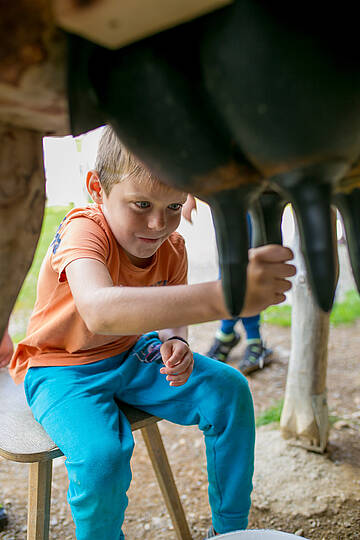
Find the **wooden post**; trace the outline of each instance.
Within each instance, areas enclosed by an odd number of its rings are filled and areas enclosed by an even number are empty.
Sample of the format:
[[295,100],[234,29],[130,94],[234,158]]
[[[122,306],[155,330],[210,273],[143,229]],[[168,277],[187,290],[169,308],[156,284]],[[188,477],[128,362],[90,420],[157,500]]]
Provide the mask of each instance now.
[[45,203],[45,182],[43,170],[42,147],[42,134],[36,131],[0,124],[0,231],[0,283],[1,301],[0,324],[0,340],[8,323],[9,316],[27,272],[31,264],[40,232]]

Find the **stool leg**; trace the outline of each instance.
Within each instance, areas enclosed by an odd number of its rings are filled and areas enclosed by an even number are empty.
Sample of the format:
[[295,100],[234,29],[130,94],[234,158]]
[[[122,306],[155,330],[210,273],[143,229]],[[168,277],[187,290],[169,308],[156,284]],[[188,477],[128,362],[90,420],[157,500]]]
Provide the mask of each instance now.
[[183,507],[177,490],[172,472],[163,443],[157,424],[156,423],[143,427],[141,430],[155,473],[176,532],[177,536],[179,540],[191,540],[191,534],[186,519]]
[[52,466],[52,460],[32,463],[29,466],[28,508],[27,540],[49,540],[49,535],[50,502],[51,494]]

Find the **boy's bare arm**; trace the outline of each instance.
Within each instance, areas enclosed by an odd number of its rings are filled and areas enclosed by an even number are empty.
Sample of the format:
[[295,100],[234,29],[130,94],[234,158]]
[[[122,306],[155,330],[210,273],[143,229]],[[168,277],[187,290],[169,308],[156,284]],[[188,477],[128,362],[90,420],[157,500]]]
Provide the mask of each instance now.
[[212,282],[193,285],[184,285],[157,287],[124,287],[114,286],[106,266],[98,261],[91,259],[79,259],[67,265],[66,274],[78,311],[91,332],[98,334],[130,335],[143,333],[155,330],[161,330],[161,339],[165,340],[168,329],[175,329],[192,324],[221,318],[226,312],[222,296],[220,282]]
[[[69,264],[66,269],[67,278],[78,310],[89,330],[96,334],[123,335],[141,334],[149,331],[180,327],[230,317],[225,305],[220,281],[209,282],[191,285],[183,285],[160,287],[122,287],[114,286],[107,269],[101,262],[91,259],[79,259]],[[295,274],[295,266],[286,263],[294,257],[288,248],[272,245],[250,250],[247,280],[247,290],[243,311],[238,315],[249,316],[257,314],[270,305],[282,302],[285,298],[284,293],[290,289],[291,285],[287,279]]]

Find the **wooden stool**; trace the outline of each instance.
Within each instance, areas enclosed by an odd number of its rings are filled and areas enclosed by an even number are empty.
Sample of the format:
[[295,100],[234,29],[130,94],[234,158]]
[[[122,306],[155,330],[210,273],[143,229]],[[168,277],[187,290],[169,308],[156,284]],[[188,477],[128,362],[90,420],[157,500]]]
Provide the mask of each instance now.
[[[23,385],[16,386],[9,375],[7,369],[1,369],[0,374],[0,455],[9,460],[17,462],[29,463],[28,513],[27,532],[27,540],[48,540],[49,536],[50,503],[51,497],[52,459],[63,455],[41,426],[36,422],[26,401]],[[125,404],[119,404],[131,424],[132,432],[140,428],[166,504],[179,540],[191,540],[191,536],[160,433],[157,424],[161,419]]]

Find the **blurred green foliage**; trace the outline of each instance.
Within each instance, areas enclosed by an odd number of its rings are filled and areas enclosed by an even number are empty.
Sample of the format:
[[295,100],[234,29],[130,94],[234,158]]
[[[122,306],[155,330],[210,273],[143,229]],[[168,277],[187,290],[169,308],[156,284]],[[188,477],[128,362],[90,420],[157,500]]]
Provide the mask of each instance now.
[[[335,302],[330,317],[330,321],[331,325],[336,326],[342,324],[353,324],[360,316],[360,298],[358,293],[354,289],[346,292],[344,300],[340,302]],[[291,306],[287,305],[281,305],[279,306],[271,306],[262,313],[262,321],[268,324],[286,327],[291,327]]]

